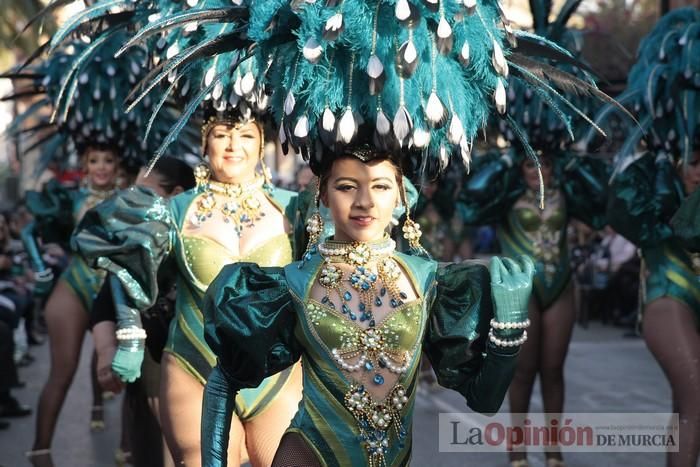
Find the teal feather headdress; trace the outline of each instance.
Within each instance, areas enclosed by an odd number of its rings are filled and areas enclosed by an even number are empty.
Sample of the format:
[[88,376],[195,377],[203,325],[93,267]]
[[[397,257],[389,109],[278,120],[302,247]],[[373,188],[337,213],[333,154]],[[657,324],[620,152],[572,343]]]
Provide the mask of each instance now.
[[[154,105],[153,98],[144,99],[125,113],[123,104],[132,89],[146,74],[151,65],[151,56],[145,46],[135,47],[115,58],[115,53],[129,37],[128,28],[137,17],[142,22],[152,10],[144,9],[102,9],[102,17],[94,14],[95,5],[73,17],[32,57],[31,62],[1,76],[15,80],[24,89],[4,99],[14,99],[29,95],[40,96],[40,100],[14,121],[9,131],[17,133],[47,130],[37,134],[37,140],[27,151],[40,146],[42,151],[39,171],[51,160],[65,162],[71,151],[83,152],[84,148],[95,144],[116,148],[123,163],[133,167],[142,165],[155,150],[154,142],[163,137],[176,120],[172,103],[158,102],[159,108],[164,107],[161,117],[152,128],[149,121]],[[172,146],[170,155],[181,157],[192,152],[198,144],[197,134],[188,128],[177,146]],[[29,129],[24,123],[39,118],[39,124]],[[46,59],[39,61],[38,57],[48,48],[50,53]],[[134,1],[122,1],[124,7],[133,6]],[[149,131],[155,133],[151,139],[143,135]],[[44,110],[49,106],[51,111],[49,115]],[[18,81],[30,79],[29,83]]]
[[[185,6],[163,8],[128,43],[129,47],[158,36],[165,50],[171,50],[149,76],[155,80],[166,77],[172,80],[169,92],[189,82],[191,94],[178,121],[159,150],[172,141],[183,124],[207,98],[214,102],[234,94],[239,79],[258,91],[262,103],[268,103],[277,123],[281,142],[300,150],[316,167],[322,157],[343,153],[355,146],[371,144],[375,149],[397,153],[418,152],[443,169],[455,154],[468,165],[473,141],[494,110],[505,115],[509,79],[522,80],[533,92],[550,97],[554,109],[576,107],[554,88],[565,81],[600,96],[590,83],[564,73],[548,76],[550,60],[579,64],[569,52],[550,41],[531,34],[513,32],[497,0],[276,0],[256,1],[192,0]],[[527,137],[514,120],[506,115],[527,148]]]
[[[697,122],[700,117],[700,8],[687,7],[674,10],[660,19],[650,33],[643,39],[638,50],[637,61],[630,71],[627,90],[617,99],[638,117],[639,125],[628,131],[615,159],[616,174],[622,171],[640,156],[640,150],[648,149],[657,153],[667,153],[677,162],[688,163],[700,140],[700,129]],[[595,119],[602,124],[616,115],[616,109],[605,107]]]

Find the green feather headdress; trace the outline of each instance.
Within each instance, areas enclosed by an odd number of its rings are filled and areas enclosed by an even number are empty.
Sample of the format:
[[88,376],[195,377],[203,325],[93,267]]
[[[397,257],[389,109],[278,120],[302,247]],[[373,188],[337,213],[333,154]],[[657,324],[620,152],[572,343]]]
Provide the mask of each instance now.
[[[641,145],[655,152],[667,153],[677,162],[688,163],[700,137],[698,122],[700,115],[700,12],[698,8],[689,7],[674,10],[661,18],[640,44],[637,61],[630,72],[627,89],[617,100],[637,116],[640,125],[629,129],[615,160],[616,170],[613,176],[622,171],[639,157]],[[616,114],[616,109],[606,107],[595,120],[602,123]]]
[[[174,139],[181,128],[207,98],[213,102],[235,95],[242,97],[235,89],[246,80],[246,89],[255,89],[257,108],[268,103],[278,126],[281,143],[301,151],[316,168],[321,158],[336,155],[368,143],[379,150],[397,153],[418,152],[443,169],[455,155],[469,165],[472,142],[495,109],[513,125],[515,133],[534,156],[523,130],[506,113],[509,79],[522,80],[537,95],[547,95],[555,109],[575,107],[555,87],[565,82],[590,86],[586,81],[561,73],[548,77],[546,65],[555,62],[578,64],[569,52],[548,40],[532,34],[513,32],[497,0],[277,0],[255,1],[193,0],[174,8],[170,1],[127,43],[128,47],[158,37],[164,50],[170,51],[149,74],[150,82],[171,79],[169,92],[178,91],[188,98],[179,119],[158,152]],[[143,96],[153,91],[141,86]],[[556,115],[563,116],[568,112],[561,109]]]
[[[154,142],[163,138],[176,119],[172,102],[158,102],[158,109],[166,108],[157,122],[149,120],[155,104],[151,96],[130,107],[130,112],[125,113],[123,104],[134,86],[142,80],[151,66],[151,58],[146,46],[135,47],[115,58],[116,51],[129,39],[128,28],[136,22],[143,21],[153,12],[143,6],[134,9],[134,2],[126,1],[119,8],[111,2],[102,2],[74,16],[26,63],[17,69],[1,76],[15,80],[32,80],[23,86],[23,91],[5,98],[10,99],[31,95],[40,96],[40,100],[14,121],[10,131],[32,133],[38,130],[49,130],[37,134],[37,140],[29,149],[40,146],[42,150],[40,169],[51,160],[65,162],[73,147],[80,153],[85,147],[95,144],[115,147],[124,163],[134,167],[142,165],[155,150]],[[172,155],[181,157],[194,151],[198,144],[197,133],[188,128],[179,145],[172,147]],[[40,124],[28,129],[24,123],[38,117]],[[48,49],[47,59],[39,61],[38,57]],[[48,105],[51,109],[50,116],[44,111]],[[113,6],[105,9],[103,3],[109,3]]]

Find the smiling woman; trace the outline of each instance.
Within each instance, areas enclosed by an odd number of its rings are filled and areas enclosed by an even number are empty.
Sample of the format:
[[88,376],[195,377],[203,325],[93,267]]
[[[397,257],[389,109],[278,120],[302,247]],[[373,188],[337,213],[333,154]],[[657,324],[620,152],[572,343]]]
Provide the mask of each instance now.
[[[140,214],[129,216],[137,222],[120,225],[84,225],[76,238],[82,253],[93,264],[109,264],[108,270],[121,279],[113,295],[120,298],[117,336],[120,345],[111,365],[124,381],[132,381],[139,376],[145,337],[139,312],[153,306],[159,289],[166,285],[168,276],[178,284],[175,314],[162,359],[161,412],[164,435],[177,465],[200,466],[200,427],[203,387],[217,358],[205,342],[201,308],[202,298],[210,283],[224,266],[244,261],[267,266],[280,266],[290,263],[300,249],[300,229],[295,230],[300,207],[297,194],[272,186],[261,156],[264,139],[261,125],[253,118],[246,117],[230,108],[219,113],[209,105],[202,129],[202,147],[206,163],[195,168],[197,187],[173,197],[166,203],[157,199],[148,199],[139,204]],[[237,466],[241,461],[244,445],[253,465],[269,465],[286,426],[296,410],[301,394],[301,372],[297,365],[261,382],[259,387],[240,392],[235,402],[236,419],[230,429],[229,460]],[[104,242],[98,246],[95,235]],[[93,242],[79,241],[89,237]]]

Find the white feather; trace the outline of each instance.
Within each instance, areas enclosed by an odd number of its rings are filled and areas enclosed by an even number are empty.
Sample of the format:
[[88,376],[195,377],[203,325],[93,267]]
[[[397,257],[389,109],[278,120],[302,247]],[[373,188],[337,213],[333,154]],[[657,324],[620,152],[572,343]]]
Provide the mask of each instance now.
[[427,147],[430,142],[431,136],[430,132],[425,130],[421,128],[416,128],[413,133],[413,145],[420,149]]
[[470,171],[471,155],[471,146],[464,136],[460,142],[460,152],[462,160],[468,175]]
[[278,134],[278,138],[281,144],[284,144],[287,140],[287,136],[285,131],[284,124],[283,123],[280,127]]
[[377,114],[376,125],[377,132],[382,136],[386,136],[391,130],[391,123],[385,113],[380,109]]
[[189,23],[184,27],[185,32],[193,32],[197,30],[198,26],[198,22],[194,21]]
[[493,64],[495,71],[505,77],[509,76],[508,75],[508,66],[504,56],[503,51],[499,43],[494,40],[493,43]]
[[436,125],[440,123],[443,119],[445,115],[446,111],[444,106],[434,90],[429,96],[425,110],[426,117],[431,124]]
[[248,71],[243,77],[241,81],[241,90],[243,93],[243,95],[247,95],[251,93],[255,86],[255,78],[252,72]]
[[294,129],[294,135],[298,138],[304,138],[308,136],[309,128],[309,124],[307,115],[303,115],[297,122]]
[[448,134],[448,140],[453,144],[458,144],[464,135],[464,130],[462,122],[456,114],[453,114],[450,124]]
[[191,7],[195,7],[198,4],[199,0],[187,0],[187,5]]
[[403,21],[409,18],[411,13],[410,6],[407,0],[398,0],[396,4],[395,11],[395,15],[398,20]]
[[212,82],[215,76],[216,72],[216,71],[215,67],[210,67],[205,74],[204,81],[204,87],[208,87]]
[[221,82],[217,82],[214,87],[212,91],[212,96],[214,100],[216,100],[220,99],[223,93],[223,86]]
[[330,17],[326,22],[324,29],[327,31],[337,31],[341,29],[343,25],[343,16],[341,13],[337,13]]
[[412,123],[411,118],[407,110],[403,105],[398,110],[394,118],[393,122],[394,134],[398,140],[402,146],[404,141],[407,138],[411,131]]
[[322,48],[318,41],[314,38],[309,38],[305,44],[303,48],[303,55],[309,62],[314,63],[318,62],[318,61],[321,56],[322,52]]
[[347,108],[343,114],[340,120],[338,130],[339,136],[341,141],[347,144],[351,142],[355,134],[356,129],[354,116],[351,108]]
[[284,110],[286,115],[290,115],[293,111],[296,103],[295,97],[291,91],[287,94],[284,104]]
[[405,49],[404,54],[404,60],[409,64],[414,62],[417,58],[417,51],[412,41],[409,41]]
[[460,53],[460,57],[459,57],[464,66],[468,66],[470,62],[470,46],[468,41],[465,41],[465,42],[462,47]]
[[335,127],[336,119],[333,113],[329,107],[326,107],[323,113],[322,120],[322,127],[325,131],[329,132],[333,131]]
[[494,98],[497,111],[501,114],[504,114],[506,110],[506,92],[505,88],[501,79],[499,79],[496,88],[494,92]]
[[370,78],[376,79],[380,77],[384,71],[383,65],[381,61],[377,55],[372,55],[368,61],[367,72]]
[[439,154],[440,170],[443,171],[446,169],[449,163],[449,157],[448,152],[445,146],[441,145],[439,150]]
[[444,39],[450,37],[452,34],[452,29],[451,27],[444,17],[442,17],[439,23],[437,31],[437,34],[439,38]]
[[243,96],[242,85],[241,87],[242,81],[242,80],[240,76],[238,76],[234,82],[234,84],[233,89],[236,94],[241,97]]

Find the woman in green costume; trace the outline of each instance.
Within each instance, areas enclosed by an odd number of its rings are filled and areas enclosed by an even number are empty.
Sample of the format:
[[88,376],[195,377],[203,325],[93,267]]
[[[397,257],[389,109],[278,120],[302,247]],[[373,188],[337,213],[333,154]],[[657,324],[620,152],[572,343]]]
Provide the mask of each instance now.
[[[533,262],[493,259],[490,277],[485,266],[466,264],[442,266],[421,256],[398,254],[387,232],[396,203],[404,204],[398,160],[408,167],[443,168],[456,156],[469,166],[471,142],[493,108],[503,114],[506,104],[505,79],[518,59],[516,74],[522,77],[537,60],[526,61],[515,52],[504,58],[505,37],[515,38],[496,1],[468,2],[371,1],[347,0],[340,2],[253,2],[237,11],[248,20],[239,40],[251,42],[259,62],[269,64],[266,83],[282,144],[299,149],[319,176],[320,199],[330,211],[336,235],[306,251],[303,261],[281,268],[263,268],[247,263],[225,267],[204,296],[205,337],[219,360],[206,385],[202,426],[202,462],[208,466],[226,465],[229,425],[235,402],[233,395],[302,360],[304,393],[299,409],[276,454],[273,466],[400,466],[410,462],[412,412],[421,350],[428,353],[442,385],[459,391],[473,409],[488,412],[498,411],[513,372],[519,347],[524,341]],[[412,248],[419,249],[420,228],[409,218],[402,229]],[[323,231],[322,218],[314,214],[307,227],[313,244]],[[215,21],[228,22],[223,10]],[[539,46],[549,49],[551,44],[535,39]]]
[[[509,391],[510,411],[517,414],[528,414],[535,378],[540,377],[544,413],[564,413],[565,386],[564,381],[564,365],[575,322],[575,308],[571,264],[568,248],[567,228],[573,218],[595,229],[604,228],[609,171],[607,161],[575,153],[572,139],[588,128],[586,116],[580,111],[568,122],[560,119],[560,112],[548,98],[527,88],[527,81],[514,80],[509,89],[509,115],[527,134],[527,141],[537,152],[539,163],[519,140],[518,132],[502,122],[498,126],[500,135],[510,143],[510,148],[502,152],[495,150],[475,159],[473,172],[461,192],[458,207],[466,224],[475,225],[496,224],[498,238],[503,254],[509,256],[524,254],[531,256],[537,264],[532,297],[529,307],[532,324],[528,341],[523,347],[514,379]],[[551,2],[534,0],[529,3],[535,32],[570,50],[574,56],[580,55],[583,39],[580,32],[565,27],[578,2],[570,2],[554,16]],[[585,64],[564,63],[546,71],[554,75],[566,71],[581,76],[587,76]],[[522,446],[514,445],[509,457],[512,467],[528,467],[527,454]],[[547,467],[562,467],[564,463],[559,447],[555,443],[546,450]],[[566,93],[581,111],[587,111],[593,101],[584,93]],[[524,420],[518,415],[512,422],[521,427]]]
[[[40,148],[40,170],[51,161],[66,165],[71,155],[78,155],[83,166],[85,186],[71,191],[62,187],[55,181],[50,181],[42,192],[27,193],[27,206],[36,219],[23,230],[22,237],[37,277],[36,294],[48,294],[52,285],[52,273],[42,259],[38,239],[67,246],[73,228],[87,211],[112,194],[116,187],[119,166],[127,167],[138,161],[147,148],[133,143],[144,120],[139,108],[128,118],[116,107],[128,91],[130,81],[134,83],[142,71],[146,56],[145,51],[139,48],[117,60],[113,58],[116,47],[114,42],[91,44],[82,40],[72,40],[64,45],[58,45],[51,55],[43,61],[4,76],[17,80],[20,96],[31,93],[40,98],[13,122],[12,131],[48,130],[34,133],[35,142],[27,149]],[[28,455],[36,465],[51,465],[50,448],[59,413],[76,371],[93,301],[105,274],[91,269],[79,256],[73,256],[69,265],[61,276],[46,303],[45,314],[49,332],[51,351],[51,370],[40,395],[34,444]],[[93,431],[103,428],[102,396],[93,369],[93,402],[91,424]],[[47,106],[53,111],[52,120],[45,115]],[[91,56],[95,61],[83,62],[85,56]]]
[[[111,272],[113,296],[117,305],[117,337],[119,346],[111,366],[127,382],[139,377],[145,339],[139,310],[146,310],[154,304],[159,289],[170,276],[177,284],[175,311],[161,363],[161,417],[164,433],[176,465],[199,465],[200,450],[199,435],[203,387],[215,363],[215,355],[204,341],[201,300],[209,284],[225,265],[245,261],[267,266],[284,265],[294,260],[298,197],[293,193],[275,187],[255,168],[260,164],[264,139],[261,125],[254,120],[242,119],[236,112],[220,113],[213,112],[201,130],[207,163],[196,168],[197,187],[174,197],[167,203],[135,198],[128,203],[131,214],[111,221],[106,215],[101,223],[84,222],[75,242],[84,256],[92,263]],[[284,372],[266,379],[258,388],[242,391],[236,399],[236,422],[232,425],[229,457],[232,463],[240,462],[243,439],[254,465],[269,465],[286,425],[295,413],[301,390],[301,371],[295,366]]]
[[[521,262],[493,260],[490,275],[484,266],[463,264],[440,267],[433,260],[398,253],[386,231],[402,192],[400,171],[387,155],[360,149],[337,158],[321,171],[320,198],[330,210],[336,233],[301,261],[282,268],[266,268],[244,263],[225,267],[209,288],[204,303],[207,339],[218,358],[218,365],[208,380],[203,417],[203,464],[212,466],[224,465],[226,437],[235,403],[232,394],[256,386],[266,377],[289,368],[301,357],[304,379],[304,393],[299,411],[284,435],[272,466],[359,465],[404,465],[410,459],[412,416],[421,351],[425,351],[436,369],[441,384],[462,393],[472,409],[492,414],[498,410],[513,373],[518,347],[523,342],[533,265],[526,257]],[[518,329],[489,331],[489,322],[498,328],[504,322],[513,323]],[[415,225],[409,221],[405,226],[415,244]]]
[[700,130],[697,125],[700,114],[700,67],[696,50],[700,39],[700,11],[696,8],[677,9],[663,17],[643,42],[638,53],[638,60],[630,73],[628,88],[623,97],[637,113],[641,128],[631,133],[619,154],[612,182],[608,216],[611,226],[639,247],[643,260],[643,335],[647,345],[661,366],[670,383],[673,396],[673,411],[679,414],[680,427],[677,452],[667,454],[667,466],[689,467],[697,465],[700,452],[700,365],[700,204]]

